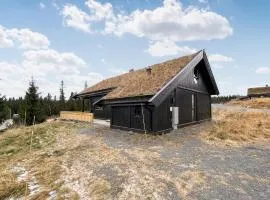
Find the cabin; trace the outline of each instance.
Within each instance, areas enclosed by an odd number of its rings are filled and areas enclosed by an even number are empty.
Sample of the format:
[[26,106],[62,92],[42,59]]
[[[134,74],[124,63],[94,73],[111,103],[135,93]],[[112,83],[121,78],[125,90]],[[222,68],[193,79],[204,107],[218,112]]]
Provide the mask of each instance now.
[[270,88],[267,84],[265,87],[260,87],[248,88],[247,95],[247,96],[251,98],[252,97],[270,97]]
[[199,52],[137,70],[131,70],[127,73],[104,80],[78,93],[75,97],[83,100],[88,99],[90,106],[89,112],[94,113],[94,118],[105,119],[109,119],[111,128],[114,128],[127,130],[149,132],[167,132],[173,129],[211,119],[211,95],[218,95],[219,92],[205,52],[206,51],[202,50]]

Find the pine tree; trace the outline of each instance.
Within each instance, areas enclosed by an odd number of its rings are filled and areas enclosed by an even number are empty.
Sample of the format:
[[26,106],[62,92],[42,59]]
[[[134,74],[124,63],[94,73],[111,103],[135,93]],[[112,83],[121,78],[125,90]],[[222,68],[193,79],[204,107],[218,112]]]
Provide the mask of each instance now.
[[38,87],[37,87],[33,78],[32,76],[32,80],[29,83],[29,87],[27,91],[25,96],[26,106],[26,124],[28,125],[32,125],[34,117],[35,115],[35,121],[37,122],[41,122],[45,120],[45,117],[42,111],[40,106],[39,101]]
[[2,97],[0,93],[0,123],[1,123],[3,119],[4,121],[5,115],[4,110],[5,106],[4,101],[5,97],[3,95]]
[[60,110],[65,110],[65,101],[64,86],[64,82],[62,79],[60,87],[60,95],[59,100],[60,106]]

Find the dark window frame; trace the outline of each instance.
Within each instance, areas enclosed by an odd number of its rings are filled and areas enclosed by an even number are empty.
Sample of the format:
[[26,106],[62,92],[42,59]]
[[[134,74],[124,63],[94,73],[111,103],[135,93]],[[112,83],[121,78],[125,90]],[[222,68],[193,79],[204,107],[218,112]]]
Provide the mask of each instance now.
[[103,111],[104,107],[103,109],[103,106],[97,106],[96,105],[95,110],[99,111]]
[[199,78],[199,72],[198,68],[194,68],[193,73],[194,75],[194,79],[198,80]]

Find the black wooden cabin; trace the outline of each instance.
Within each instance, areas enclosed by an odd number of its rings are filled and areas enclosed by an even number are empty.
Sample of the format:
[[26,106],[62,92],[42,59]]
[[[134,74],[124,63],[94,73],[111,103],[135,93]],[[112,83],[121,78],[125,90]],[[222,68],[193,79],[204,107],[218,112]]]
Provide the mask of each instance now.
[[211,119],[211,95],[218,95],[219,92],[210,67],[205,51],[202,50],[194,54],[151,66],[140,70],[132,70],[128,73],[108,79],[104,80],[97,84],[84,90],[76,96],[85,99],[89,99],[90,105],[90,112],[94,113],[94,118],[110,119],[111,128],[149,132],[166,132],[179,127]]

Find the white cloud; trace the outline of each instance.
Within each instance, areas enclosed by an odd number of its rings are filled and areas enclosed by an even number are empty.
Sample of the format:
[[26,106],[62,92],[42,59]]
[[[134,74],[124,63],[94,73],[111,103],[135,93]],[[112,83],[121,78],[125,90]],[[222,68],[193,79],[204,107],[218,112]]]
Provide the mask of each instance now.
[[44,3],[40,2],[39,5],[40,8],[43,9],[46,7]]
[[[103,76],[97,73],[91,72],[85,72],[87,68],[86,69],[87,64],[84,60],[73,53],[67,52],[61,53],[52,49],[48,49],[44,50],[27,51],[23,53],[23,57],[22,61],[18,63],[0,62],[0,76],[2,79],[0,82],[1,93],[10,97],[24,96],[30,79],[32,75],[36,79],[39,90],[44,97],[48,93],[59,96],[59,89],[60,81],[64,79],[66,96],[67,98],[72,90],[74,93],[75,91],[79,92],[83,87],[86,80],[90,85],[94,84],[103,79]],[[84,74],[82,74],[82,69],[84,72]]]
[[168,40],[164,40],[166,41],[160,41],[150,42],[148,49],[144,50],[153,56],[159,56],[159,57],[163,56],[178,55],[176,54],[184,55],[194,53],[196,52],[196,50],[186,46],[181,47],[177,45],[174,41]]
[[200,2],[198,3],[207,4],[208,2],[208,0],[197,0]]
[[261,74],[270,74],[270,67],[260,67],[256,69],[256,73]]
[[88,0],[85,2],[86,6],[90,9],[91,16],[90,14],[91,21],[96,21],[105,19],[109,19],[114,18],[113,8],[111,4],[110,3],[106,3],[102,4],[101,3],[94,0]]
[[112,33],[119,36],[129,33],[139,37],[145,37],[154,40],[162,40],[167,39],[175,41],[209,40],[214,39],[223,39],[233,34],[233,31],[228,20],[224,17],[214,12],[196,8],[191,6],[185,9],[179,1],[175,0],[164,0],[162,6],[152,10],[135,10],[129,15],[122,15],[118,14],[116,19],[111,21],[106,21],[105,33]]
[[[233,34],[233,30],[227,18],[217,13],[207,10],[198,8],[191,6],[184,8],[180,1],[176,0],[164,0],[163,5],[152,10],[140,10],[138,9],[133,11],[129,14],[124,14],[120,11],[116,11],[110,3],[102,4],[94,0],[89,0],[85,3],[90,10],[90,14],[87,14],[76,7],[77,6],[68,5],[77,11],[72,14],[71,10],[64,15],[64,24],[65,24],[74,28],[81,29],[82,31],[89,30],[92,23],[100,22],[104,23],[104,31],[96,30],[97,32],[101,32],[105,34],[113,34],[119,36],[121,36],[128,33],[138,37],[144,37],[153,40],[191,41],[196,40],[202,40],[223,39]],[[75,18],[74,13],[77,13]]]
[[0,47],[12,47],[16,44],[17,44],[19,48],[26,49],[47,49],[50,44],[50,42],[46,36],[40,33],[31,31],[31,30],[26,28],[24,29],[18,29],[16,28],[8,29],[0,25]]
[[24,52],[23,56],[24,60],[23,59],[22,65],[26,68],[28,68],[32,70],[30,71],[34,71],[40,75],[44,75],[50,72],[52,73],[71,74],[79,74],[79,68],[84,67],[87,65],[85,61],[73,53],[60,53],[54,50],[50,49],[46,50],[30,51]]
[[10,39],[5,29],[0,24],[0,48],[8,47],[12,47],[14,44],[12,39]]
[[90,33],[91,32],[90,17],[88,14],[80,10],[80,9],[73,5],[69,4],[66,4],[61,12],[61,13],[63,16],[63,24],[68,27],[72,27],[76,29],[80,30],[84,32]]
[[63,24],[68,27],[72,27],[79,30],[89,33],[93,32],[93,30],[91,30],[91,26],[93,22],[105,20],[109,20],[114,18],[113,8],[111,4],[109,3],[102,4],[96,1],[92,0],[85,1],[85,5],[89,8],[90,13],[89,14],[83,11],[76,6],[71,4],[66,4],[61,12],[63,16]]
[[223,62],[224,63],[233,62],[234,60],[233,58],[219,54],[212,54],[210,55],[209,56],[209,61],[213,63],[219,63]]

